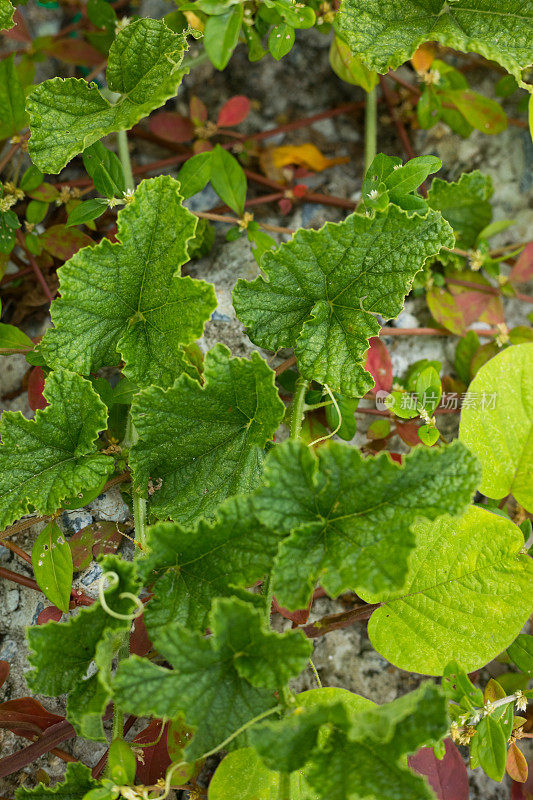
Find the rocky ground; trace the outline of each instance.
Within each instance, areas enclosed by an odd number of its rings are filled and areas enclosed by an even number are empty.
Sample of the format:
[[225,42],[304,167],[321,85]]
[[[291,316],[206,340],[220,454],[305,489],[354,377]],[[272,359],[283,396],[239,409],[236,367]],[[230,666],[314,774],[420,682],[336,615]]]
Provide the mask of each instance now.
[[[328,67],[328,40],[314,32],[301,32],[294,50],[278,64],[269,58],[250,65],[242,52],[237,53],[224,73],[218,73],[207,63],[197,68],[185,81],[178,98],[167,105],[181,110],[191,93],[198,94],[213,113],[232,95],[246,93],[254,102],[254,109],[242,128],[245,133],[262,130],[364,97],[361,90],[341,82]],[[493,175],[495,219],[515,218],[516,226],[501,236],[497,244],[533,238],[533,149],[527,132],[513,127],[495,138],[475,133],[466,141],[440,126],[428,132],[420,131],[413,138],[415,152],[440,155],[445,165],[445,176],[454,179],[462,172],[478,168]],[[419,677],[397,670],[380,657],[369,644],[364,622],[317,639],[314,660],[324,685],[344,687],[380,703],[389,701],[415,687]],[[225,242],[225,226],[219,226],[211,255],[193,263],[190,274],[214,282],[220,306],[207,327],[202,346],[205,350],[218,341],[224,342],[235,355],[246,355],[253,348],[235,317],[230,291],[238,278],[252,278],[258,271],[247,241]],[[313,142],[328,156],[349,156],[349,162],[304,179],[314,190],[357,200],[361,188],[363,120],[359,113],[324,120],[272,140],[270,144]],[[5,581],[0,586],[0,658],[12,662],[11,676],[0,692],[1,701],[27,694],[24,676],[27,667],[24,628],[34,623],[44,606],[41,594]],[[444,372],[450,372],[455,343],[453,337],[391,337],[385,341],[392,357],[395,373],[401,375],[410,363],[424,357],[442,361]],[[130,513],[116,488],[99,498],[86,509],[64,513],[59,522],[68,536],[95,520],[125,521]],[[256,212],[256,219],[292,228],[321,226],[326,220],[341,220],[346,211],[305,203],[285,217],[273,205]],[[0,407],[31,415],[25,392],[17,394],[28,368],[24,359],[13,355],[0,363]],[[45,756],[19,775],[0,783],[0,794],[11,798],[18,779],[32,784],[37,766],[43,767],[53,779],[62,773],[64,764],[56,757]],[[477,771],[471,775],[471,800],[502,800],[509,796],[508,784],[498,786]],[[425,324],[429,315],[422,300],[410,299],[396,324],[405,328]],[[394,130],[383,109],[377,149],[393,154],[401,153]],[[97,761],[103,747],[81,741],[66,743],[65,748],[90,765]],[[153,145],[137,140],[132,153],[137,164],[166,155]],[[517,301],[505,300],[508,325],[525,324],[528,309]],[[78,585],[94,596],[100,568],[94,563],[76,578]],[[30,576],[30,570],[6,549],[0,546],[0,564]],[[40,9],[32,21],[38,35],[53,24],[53,13]],[[12,752],[25,742],[0,731],[0,748],[3,755]],[[469,74],[475,88],[490,93],[495,75]],[[343,608],[337,603],[323,599],[316,602],[313,614],[316,618]],[[195,210],[212,208],[218,201],[209,189],[193,200]],[[40,528],[36,526],[17,537],[18,544],[29,552]],[[364,431],[372,417],[359,414],[356,443],[365,441]],[[29,331],[33,336],[45,327],[48,320],[37,317],[29,322]],[[62,701],[41,699],[50,710],[65,710]],[[299,679],[299,689],[312,686],[311,673]],[[147,2],[142,15],[158,14],[154,2]],[[498,666],[489,665],[489,674]]]

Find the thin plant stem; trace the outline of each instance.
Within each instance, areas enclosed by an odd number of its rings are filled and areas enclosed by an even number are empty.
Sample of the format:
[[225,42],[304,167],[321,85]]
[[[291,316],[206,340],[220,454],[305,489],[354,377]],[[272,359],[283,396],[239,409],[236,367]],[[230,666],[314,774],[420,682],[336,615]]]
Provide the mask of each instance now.
[[319,689],[323,688],[322,683],[316,668],[312,660],[313,659],[309,659],[309,663],[312,670],[314,674],[315,679]]
[[304,411],[305,397],[309,385],[308,381],[300,377],[297,382],[293,401],[290,428],[290,439],[297,439],[300,437],[302,428]]
[[375,157],[377,148],[377,92],[375,86],[366,96],[365,119],[365,145],[364,149],[365,173]]
[[279,800],[290,800],[291,796],[290,785],[290,773],[284,773],[280,773],[279,792],[278,796]]
[[117,134],[117,144],[119,157],[123,171],[126,190],[134,191],[135,186],[128,144],[127,133],[126,131],[119,131]]

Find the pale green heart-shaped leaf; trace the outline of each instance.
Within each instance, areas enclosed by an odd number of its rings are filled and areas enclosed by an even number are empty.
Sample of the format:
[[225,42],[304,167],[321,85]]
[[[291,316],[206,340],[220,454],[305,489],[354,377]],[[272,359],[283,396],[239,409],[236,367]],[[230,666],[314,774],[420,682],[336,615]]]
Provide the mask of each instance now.
[[485,665],[512,643],[533,610],[533,560],[521,552],[525,541],[520,529],[509,520],[473,505],[464,516],[458,519],[444,517],[432,523],[418,522],[413,526],[417,543],[411,555],[409,571],[404,589],[382,597],[383,605],[372,614],[368,628],[371,643],[381,655],[400,669],[432,675],[442,675],[447,664],[455,659],[469,673]]
[[336,25],[354,52],[360,55],[369,67],[383,73],[395,68],[410,58],[421,43],[429,41],[437,41],[446,46],[464,52],[474,52],[500,64],[517,79],[520,85],[528,87],[522,81],[522,70],[533,63],[533,47],[531,37],[533,18],[533,1],[529,0],[518,4],[512,0],[503,0],[496,5],[492,0],[374,0],[344,0],[336,19]]
[[489,497],[499,499],[511,493],[526,510],[533,511],[533,343],[525,343],[508,347],[489,361],[480,369],[471,383],[462,410],[459,437],[479,459],[483,472],[480,491]]
[[259,277],[252,282],[238,281],[232,295],[238,318],[246,325],[248,334],[254,343],[271,350],[295,346],[299,370],[304,378],[317,380],[350,397],[363,396],[374,384],[364,366],[370,337],[379,334],[380,325],[374,314],[389,318],[399,315],[414,277],[428,258],[437,254],[442,247],[453,247],[452,230],[440,214],[430,211],[424,216],[407,214],[394,205],[373,217],[352,214],[339,224],[327,223],[319,230],[299,230],[290,241],[274,252],[265,252],[261,266],[267,278]]
[[122,357],[125,362],[124,374],[139,386],[154,384],[168,386],[184,371],[195,374],[182,348],[202,335],[205,323],[217,305],[212,284],[179,275],[181,266],[188,260],[188,245],[196,230],[196,219],[182,204],[178,182],[168,175],[140,182],[132,200],[118,215],[117,245],[104,238],[97,246],[80,249],[59,271],[61,297],[52,303],[51,316],[55,327],[46,332],[41,348],[48,365],[66,367],[86,375],[104,366],[118,365]]
[[32,551],[32,563],[35,579],[47,598],[63,612],[68,612],[69,604],[73,573],[73,564],[71,550],[60,529],[55,522],[50,522],[44,528],[35,541]]
[[119,32],[110,49],[107,71],[107,81],[110,90],[120,95],[113,105],[102,94],[96,84],[73,78],[54,78],[36,86],[28,97],[26,108],[30,116],[30,137],[28,148],[32,160],[43,172],[57,173],[76,155],[109,133],[132,128],[137,122],[174,95],[187,70],[180,67],[187,44],[185,37],[170,30],[162,20],[138,19]]
[[183,524],[190,522],[201,516],[213,517],[218,505],[229,495],[243,493],[255,488],[261,476],[264,448],[275,432],[283,418],[284,406],[278,396],[274,381],[274,373],[257,352],[253,352],[250,359],[230,358],[229,350],[219,343],[205,355],[204,386],[184,374],[166,391],[153,386],[142,391],[135,399],[132,413],[139,440],[132,449],[131,458],[134,486],[146,494],[149,480],[156,489],[150,497],[149,510],[159,518],[169,517]]
[[3,442],[0,448],[0,530],[33,509],[42,514],[53,514],[61,505],[62,501],[90,487],[98,486],[114,468],[113,458],[97,453],[96,442],[99,432],[107,427],[107,410],[89,382],[79,376],[64,370],[57,370],[49,375],[45,383],[44,395],[50,404],[43,410],[37,412],[34,420],[28,420],[19,412],[4,412],[0,420],[0,434]]

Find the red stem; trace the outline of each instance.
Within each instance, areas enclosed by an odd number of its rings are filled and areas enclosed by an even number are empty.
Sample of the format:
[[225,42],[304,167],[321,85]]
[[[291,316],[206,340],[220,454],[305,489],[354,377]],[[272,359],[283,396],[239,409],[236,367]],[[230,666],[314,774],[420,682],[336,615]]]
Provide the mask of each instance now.
[[22,233],[18,229],[16,236],[20,246],[25,253],[30,263],[34,273],[43,290],[45,295],[50,302],[53,302],[54,297],[43,276],[38,264],[33,256],[26,247]]

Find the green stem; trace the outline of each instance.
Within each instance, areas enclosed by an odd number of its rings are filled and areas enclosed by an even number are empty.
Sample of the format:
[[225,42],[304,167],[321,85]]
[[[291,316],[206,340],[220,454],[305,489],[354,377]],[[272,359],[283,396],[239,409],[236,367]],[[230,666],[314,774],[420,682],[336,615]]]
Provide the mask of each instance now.
[[264,582],[261,590],[263,595],[266,599],[266,618],[267,626],[270,627],[270,621],[273,598],[272,579],[270,575],[269,575]]
[[119,158],[122,166],[124,177],[126,190],[134,191],[135,187],[128,144],[127,133],[125,130],[117,132],[117,142]]
[[375,157],[377,148],[377,91],[375,86],[366,96],[365,121],[365,146],[364,150],[365,158],[365,174]]
[[302,428],[305,402],[305,396],[308,390],[309,382],[300,377],[297,382],[292,407],[292,413],[290,427],[290,439],[297,439],[300,437]]

